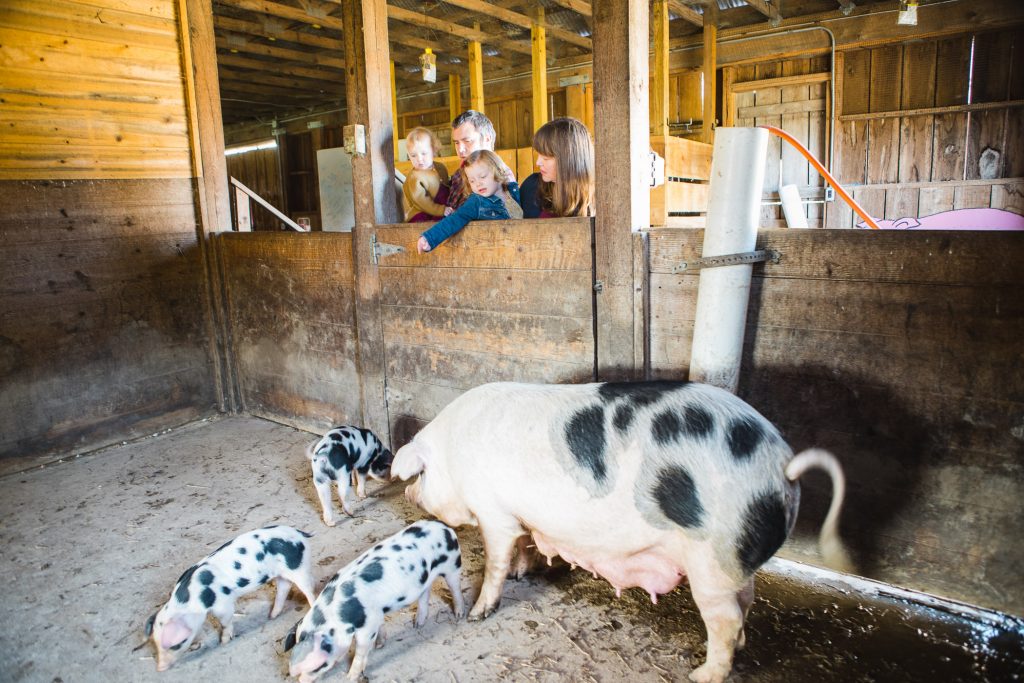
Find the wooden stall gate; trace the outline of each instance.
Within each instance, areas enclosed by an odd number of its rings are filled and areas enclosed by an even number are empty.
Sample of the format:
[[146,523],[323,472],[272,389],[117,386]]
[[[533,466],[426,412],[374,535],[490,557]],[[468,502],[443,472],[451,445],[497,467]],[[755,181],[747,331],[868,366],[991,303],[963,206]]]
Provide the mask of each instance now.
[[[560,382],[574,383],[592,381],[595,375],[592,221],[586,217],[561,219],[473,223],[432,252],[418,255],[415,245],[422,228],[405,225],[376,227],[373,233],[379,250],[378,267],[386,397],[392,447],[400,447],[452,400],[469,388],[491,381]],[[391,246],[405,249],[394,254]]]

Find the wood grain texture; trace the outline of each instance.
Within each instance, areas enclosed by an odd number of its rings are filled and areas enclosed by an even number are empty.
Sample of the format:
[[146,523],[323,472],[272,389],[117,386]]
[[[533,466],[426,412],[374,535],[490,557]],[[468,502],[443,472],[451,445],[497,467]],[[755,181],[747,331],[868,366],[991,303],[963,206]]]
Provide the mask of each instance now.
[[342,420],[360,420],[362,415],[358,386],[355,288],[351,233],[254,233],[222,233],[217,238],[224,284],[234,372],[238,379],[242,407],[247,411],[315,431],[326,429]]
[[215,410],[206,332],[202,316],[202,264],[197,250],[192,186],[189,180],[143,181],[93,181],[0,182],[0,335],[0,457],[83,451],[172,426]]
[[[1024,245],[1012,234],[965,232],[922,233],[908,232],[767,230],[760,233],[757,247],[778,250],[781,262],[755,267],[746,332],[739,394],[777,424],[796,450],[812,446],[827,447],[842,460],[849,490],[844,516],[845,535],[860,556],[864,575],[924,589],[938,585],[958,600],[1005,607],[1023,556],[1015,537],[1024,507],[1014,492],[1019,486],[1020,420],[1024,412],[1024,370],[1019,341],[1024,331],[1024,307],[1018,294],[1024,278],[1016,264]],[[698,275],[672,275],[672,265],[699,255],[703,232],[696,230],[651,230],[651,375],[660,378],[682,378],[688,369]],[[805,479],[801,515],[797,533],[814,533],[830,498],[826,479]]]
[[185,178],[192,176],[188,133],[183,124],[186,118],[182,68],[174,1],[113,3],[58,0],[49,4],[11,0],[0,14],[0,112],[5,113],[5,137],[0,149],[0,179]]

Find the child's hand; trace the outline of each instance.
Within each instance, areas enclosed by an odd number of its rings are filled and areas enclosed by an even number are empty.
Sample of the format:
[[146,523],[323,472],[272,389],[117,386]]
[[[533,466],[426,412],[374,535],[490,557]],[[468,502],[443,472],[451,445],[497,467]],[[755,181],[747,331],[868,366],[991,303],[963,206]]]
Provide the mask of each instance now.
[[419,253],[423,253],[430,252],[431,248],[425,236],[420,236],[417,244],[417,248]]
[[446,206],[444,210],[444,216],[446,216],[450,215],[453,211],[452,207],[448,206]]

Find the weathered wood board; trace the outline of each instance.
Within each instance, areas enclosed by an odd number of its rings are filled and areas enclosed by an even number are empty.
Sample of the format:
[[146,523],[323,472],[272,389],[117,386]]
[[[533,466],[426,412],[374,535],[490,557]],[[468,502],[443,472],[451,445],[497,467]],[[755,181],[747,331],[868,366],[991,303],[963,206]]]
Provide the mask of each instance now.
[[31,456],[82,451],[150,433],[212,412],[217,408],[204,314],[203,267],[197,244],[192,180],[132,181],[0,181],[0,369],[0,457]]
[[339,424],[358,424],[362,418],[359,399],[360,381],[357,373],[351,233],[258,233],[223,233],[214,237],[221,265],[230,336],[229,340],[243,411],[318,432]]
[[[1024,256],[1024,243],[1014,234],[958,232],[790,231],[761,231],[757,247],[779,251],[780,263],[755,266],[739,393],[778,425],[796,450],[814,445],[829,448],[841,458],[848,477],[849,496],[843,526],[866,576],[1017,613],[1024,611],[1024,598],[1017,589],[1024,555],[1017,540],[1024,532],[1024,504],[1018,495],[1024,423],[1024,300],[1019,296],[1024,280],[1017,261]],[[699,274],[673,275],[673,265],[700,255],[702,231],[663,230],[650,233],[651,363],[654,378],[684,378],[687,373]],[[829,495],[827,480],[806,479],[801,529],[820,524]]]
[[468,388],[491,381],[580,382],[592,380],[595,360],[592,281],[591,226],[590,219],[554,219],[542,221],[475,222],[428,254],[418,254],[415,247],[422,226],[380,226],[375,230],[378,242],[401,246],[406,251],[379,259],[381,306],[389,415],[393,447],[399,447],[448,403]]

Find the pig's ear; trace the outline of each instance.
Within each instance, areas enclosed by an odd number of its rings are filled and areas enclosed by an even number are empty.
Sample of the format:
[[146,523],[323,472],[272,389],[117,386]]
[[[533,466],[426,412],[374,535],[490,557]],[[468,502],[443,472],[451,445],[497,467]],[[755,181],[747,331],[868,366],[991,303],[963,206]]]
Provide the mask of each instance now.
[[171,649],[186,641],[193,634],[193,630],[182,616],[171,618],[163,627],[160,634],[160,646],[164,649]]
[[298,627],[301,623],[301,619],[295,623],[291,629],[286,635],[283,644],[284,651],[289,651],[296,645],[296,636]]
[[428,461],[428,452],[425,446],[413,441],[400,448],[396,454],[391,466],[391,473],[392,479],[397,478],[405,480],[423,471]]
[[154,612],[147,620],[145,624],[144,631],[147,638],[152,636],[153,628],[155,620],[157,616],[157,612]]

